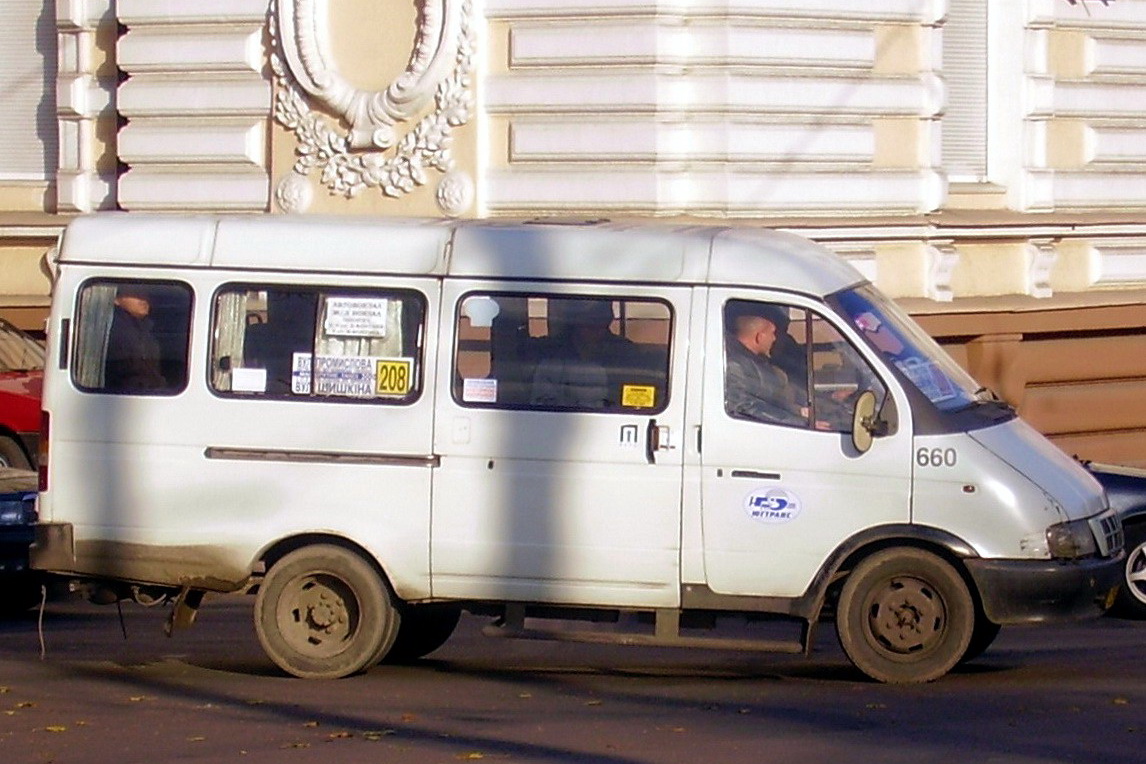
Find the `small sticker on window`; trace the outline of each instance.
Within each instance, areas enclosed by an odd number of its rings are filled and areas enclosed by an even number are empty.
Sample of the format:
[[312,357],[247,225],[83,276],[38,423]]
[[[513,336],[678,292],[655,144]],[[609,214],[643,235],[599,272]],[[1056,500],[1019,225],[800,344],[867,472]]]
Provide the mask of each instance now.
[[497,379],[467,378],[463,380],[462,402],[473,403],[497,403]]
[[265,393],[267,384],[267,373],[265,368],[234,368],[232,372],[232,381],[231,388],[232,392]]
[[628,408],[654,408],[656,401],[656,390],[655,386],[642,385],[629,385],[627,384],[622,386],[622,406]]

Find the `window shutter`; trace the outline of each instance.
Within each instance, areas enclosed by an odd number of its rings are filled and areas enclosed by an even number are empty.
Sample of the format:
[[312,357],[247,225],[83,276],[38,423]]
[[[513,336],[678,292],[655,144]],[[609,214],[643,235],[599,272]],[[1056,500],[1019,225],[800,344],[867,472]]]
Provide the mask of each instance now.
[[947,87],[947,103],[941,126],[943,167],[952,181],[985,181],[987,177],[987,69],[988,3],[984,0],[949,0],[947,19],[943,27],[943,74]]
[[54,177],[57,164],[58,141],[55,97],[57,58],[55,4],[37,0],[4,0],[4,22],[0,27],[0,91],[3,95],[3,107],[0,111],[0,182],[7,180],[47,180]]

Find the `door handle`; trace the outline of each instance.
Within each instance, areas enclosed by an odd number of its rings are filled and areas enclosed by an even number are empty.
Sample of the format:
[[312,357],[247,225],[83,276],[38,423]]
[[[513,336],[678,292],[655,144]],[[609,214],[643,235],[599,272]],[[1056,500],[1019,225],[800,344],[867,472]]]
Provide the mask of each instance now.
[[646,450],[646,458],[649,464],[655,464],[655,452],[659,449],[660,433],[656,419],[650,419],[646,431],[646,438],[645,442]]
[[745,478],[761,480],[780,480],[782,476],[778,473],[770,472],[765,472],[750,470],[737,470],[733,469],[730,474],[732,478]]

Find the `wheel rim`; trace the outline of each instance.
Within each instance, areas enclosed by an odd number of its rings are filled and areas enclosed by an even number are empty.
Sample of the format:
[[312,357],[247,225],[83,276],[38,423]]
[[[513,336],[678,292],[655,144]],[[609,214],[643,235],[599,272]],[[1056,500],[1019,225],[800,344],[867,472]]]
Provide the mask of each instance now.
[[947,626],[947,609],[941,597],[934,587],[924,580],[911,577],[896,577],[889,580],[885,586],[873,593],[867,609],[868,631],[876,646],[890,653],[901,656],[913,655],[928,651],[941,642]]
[[1131,596],[1140,603],[1146,605],[1146,541],[1135,547],[1130,553],[1125,568],[1125,574],[1127,589]]
[[281,634],[292,649],[315,658],[330,657],[344,650],[357,632],[361,614],[359,603],[351,587],[339,578],[326,574],[311,574],[297,578],[284,592],[277,609],[277,617]]

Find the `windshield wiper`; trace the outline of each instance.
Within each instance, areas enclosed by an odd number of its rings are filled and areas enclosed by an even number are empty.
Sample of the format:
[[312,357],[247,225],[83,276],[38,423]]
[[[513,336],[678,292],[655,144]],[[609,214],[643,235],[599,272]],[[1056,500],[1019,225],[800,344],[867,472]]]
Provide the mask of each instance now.
[[986,387],[981,387],[975,393],[975,402],[980,411],[987,409],[995,409],[996,415],[992,418],[997,419],[1008,418],[1017,414],[1016,410],[1011,404],[1004,400],[992,390]]
[[1002,399],[990,388],[984,386],[977,389],[974,394],[975,399],[982,402],[1002,402]]

